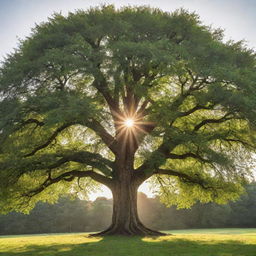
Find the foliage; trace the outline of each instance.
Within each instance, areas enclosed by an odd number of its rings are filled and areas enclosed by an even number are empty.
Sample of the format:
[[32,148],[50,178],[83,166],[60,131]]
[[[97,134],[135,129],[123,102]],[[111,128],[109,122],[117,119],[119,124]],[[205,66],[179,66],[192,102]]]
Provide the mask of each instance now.
[[[21,42],[15,53],[8,55],[0,70],[0,208],[2,212],[17,211],[26,212],[34,207],[38,200],[56,202],[60,194],[83,193],[97,187],[97,181],[111,187],[119,173],[117,163],[125,154],[124,170],[131,161],[129,168],[138,184],[153,176],[152,180],[159,188],[162,199],[166,204],[176,204],[182,208],[191,206],[197,201],[222,203],[238,198],[243,191],[242,185],[250,178],[255,148],[255,111],[256,107],[255,78],[255,53],[240,42],[223,42],[222,32],[202,25],[197,15],[181,9],[171,14],[147,7],[125,7],[118,10],[110,5],[69,14],[67,18],[57,13],[46,22],[36,26],[30,36]],[[135,126],[130,133],[124,128],[125,137],[120,131],[122,122],[127,116],[135,119]]]

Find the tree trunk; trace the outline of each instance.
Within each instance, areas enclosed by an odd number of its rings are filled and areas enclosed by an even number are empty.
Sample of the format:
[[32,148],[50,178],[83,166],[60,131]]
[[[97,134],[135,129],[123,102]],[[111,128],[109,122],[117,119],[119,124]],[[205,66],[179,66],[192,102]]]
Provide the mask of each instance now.
[[116,183],[112,189],[113,199],[113,210],[112,223],[108,229],[95,235],[129,235],[150,236],[155,236],[164,235],[166,234],[156,231],[152,230],[144,226],[141,222],[138,216],[137,205],[137,192],[138,186],[136,186],[134,182],[127,180],[123,181],[125,182],[120,183],[120,182]]

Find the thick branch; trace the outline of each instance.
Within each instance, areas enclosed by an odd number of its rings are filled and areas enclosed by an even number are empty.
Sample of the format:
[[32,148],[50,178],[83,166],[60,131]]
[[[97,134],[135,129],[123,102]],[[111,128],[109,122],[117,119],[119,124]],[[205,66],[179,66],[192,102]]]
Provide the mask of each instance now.
[[[113,153],[117,152],[115,145],[115,141],[114,139],[104,128],[97,120],[93,119],[91,121],[86,123],[86,126],[92,129],[103,141],[109,148]],[[46,142],[38,146],[29,153],[23,156],[25,157],[29,157],[34,155],[34,154],[50,145],[62,131],[71,126],[76,124],[80,124],[77,122],[71,122],[64,124],[56,129],[52,134],[46,141]],[[24,122],[24,124],[34,123],[42,127],[44,123],[39,121],[35,119],[29,119]]]
[[98,71],[94,76],[95,79],[92,85],[93,85],[104,98],[106,101],[108,105],[114,120],[116,120],[116,117],[121,115],[121,112],[119,108],[118,101],[117,101],[112,97],[108,86],[106,80],[99,67],[98,66]]
[[22,121],[22,125],[33,124],[31,123],[36,124],[36,126],[43,126],[44,124],[44,122],[38,120],[33,118],[29,118],[31,119],[28,119],[23,122]]
[[212,108],[212,106],[206,106],[200,105],[196,105],[196,106],[187,111],[183,112],[179,112],[178,115],[178,117],[184,117],[189,115],[197,111],[198,110],[211,110]]
[[175,154],[171,153],[167,155],[169,156],[166,156],[170,159],[185,159],[191,157],[189,158],[193,158],[205,163],[210,162],[210,161],[204,158],[197,154],[190,152],[188,153],[187,153],[180,155]]
[[54,140],[58,135],[61,132],[65,129],[75,124],[75,123],[71,122],[73,123],[70,123],[64,124],[55,130],[52,135],[48,138],[46,142],[38,146],[33,150],[29,153],[25,155],[24,156],[24,157],[28,157],[32,156],[37,152],[40,150],[44,149],[45,148],[53,142],[51,141],[55,141]]
[[179,177],[182,181],[191,183],[200,185],[202,188],[206,189],[213,188],[211,187],[206,185],[204,181],[199,177],[198,176],[194,177],[188,175],[175,170],[169,169],[158,169],[154,171],[153,174],[167,175]]
[[175,121],[178,118],[185,117],[189,115],[194,113],[195,112],[199,110],[212,110],[212,107],[214,106],[204,106],[199,104],[195,106],[187,111],[181,112],[177,112],[176,116],[171,120],[170,125],[172,125]]
[[[175,145],[170,144],[170,141],[164,140],[164,141],[150,156],[141,166],[136,169],[134,173],[135,179],[137,178],[141,183],[143,182],[152,175],[152,170],[158,169],[162,164],[164,164],[172,149],[173,150],[175,147]],[[157,160],[157,161],[154,160],[158,159]]]
[[94,86],[102,95],[108,104],[110,109],[115,111],[119,108],[118,107],[116,103],[110,94],[108,90],[108,88],[106,84],[106,83],[101,81],[101,83],[95,80]]
[[137,113],[136,113],[138,117],[142,117],[146,115],[146,109],[147,107],[150,102],[150,100],[148,99],[146,100],[144,100],[144,101],[141,105],[139,109],[137,111]]
[[51,165],[47,166],[47,169],[52,169],[57,168],[64,164],[68,162],[76,162],[88,165],[98,169],[99,170],[103,173],[108,176],[111,174],[111,170],[113,166],[113,162],[103,157],[99,154],[86,151],[79,151],[81,152],[76,152],[72,154],[66,155],[61,156],[61,157],[58,161]]
[[214,123],[222,123],[227,121],[233,119],[233,117],[227,117],[230,116],[230,113],[225,114],[223,117],[222,117],[218,119],[206,119],[202,121],[194,127],[194,131],[197,131],[202,127],[207,124]]
[[103,141],[114,154],[116,154],[118,151],[116,144],[116,140],[112,137],[98,121],[94,119],[92,119],[92,121],[87,123],[86,125],[96,133]]
[[81,178],[82,177],[89,177],[98,182],[107,186],[111,188],[112,186],[112,180],[108,178],[93,171],[82,171],[74,170],[62,174],[55,178],[51,178],[49,175],[47,178],[39,187],[26,193],[25,195],[31,197],[41,192],[45,189],[53,184],[57,183],[61,181],[65,181],[69,182],[73,180],[77,177]]
[[[142,177],[143,182],[146,178],[147,180],[147,174],[145,177],[145,173],[148,172],[150,173],[150,170],[158,169],[164,163],[167,158],[176,159],[184,159],[190,157],[197,159],[202,162],[206,163],[210,163],[209,159],[205,159],[199,155],[191,152],[180,155],[170,153],[176,146],[176,142],[172,143],[171,139],[167,137],[166,138],[164,137],[162,144],[153,152],[152,153],[150,157],[135,171],[135,176]],[[224,116],[224,117],[219,120],[220,119],[213,119],[214,121],[212,122],[223,122],[227,120],[228,118],[227,116],[231,114],[229,113]],[[206,124],[204,119],[200,124]],[[211,123],[212,119],[206,119],[210,121]],[[159,159],[156,162],[155,159]],[[201,126],[198,125],[199,129]]]

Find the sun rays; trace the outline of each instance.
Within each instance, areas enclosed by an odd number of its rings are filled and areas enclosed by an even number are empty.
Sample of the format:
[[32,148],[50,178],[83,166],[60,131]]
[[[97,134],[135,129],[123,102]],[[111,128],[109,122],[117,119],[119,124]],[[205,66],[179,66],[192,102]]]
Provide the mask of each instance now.
[[142,116],[137,115],[137,113],[136,113],[132,115],[123,114],[125,115],[118,115],[116,122],[115,120],[116,132],[116,137],[123,145],[123,149],[128,148],[126,149],[133,150],[132,151],[138,147],[140,139],[145,135],[148,133],[148,127],[152,126],[154,122],[148,122],[150,121],[143,120]]

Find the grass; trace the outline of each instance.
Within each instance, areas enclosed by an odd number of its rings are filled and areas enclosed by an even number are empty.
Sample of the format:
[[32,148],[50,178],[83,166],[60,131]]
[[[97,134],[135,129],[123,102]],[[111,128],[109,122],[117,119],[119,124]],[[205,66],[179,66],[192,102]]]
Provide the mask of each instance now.
[[256,229],[204,229],[198,230],[187,230],[167,231],[174,235],[163,237],[148,238],[134,237],[98,237],[90,238],[87,233],[71,234],[35,235],[11,236],[0,237],[0,255],[5,256],[154,256],[207,256],[256,256]]

